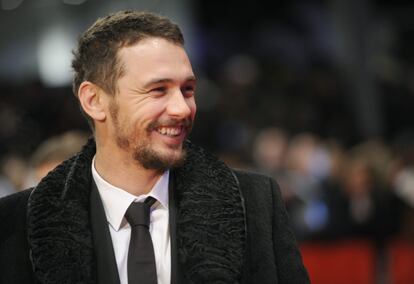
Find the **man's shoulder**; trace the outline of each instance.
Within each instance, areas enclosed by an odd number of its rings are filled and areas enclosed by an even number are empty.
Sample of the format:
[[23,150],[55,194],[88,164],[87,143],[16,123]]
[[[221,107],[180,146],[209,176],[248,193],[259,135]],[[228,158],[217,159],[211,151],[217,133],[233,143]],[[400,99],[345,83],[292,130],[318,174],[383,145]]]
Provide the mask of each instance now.
[[272,183],[276,183],[275,182],[271,177],[261,173],[248,170],[234,169],[232,169],[241,187],[249,186],[270,187]]
[[14,216],[19,215],[26,214],[27,205],[28,199],[32,190],[33,189],[28,189],[23,191],[12,194],[2,198],[0,198],[0,220],[6,220],[11,217]]
[[5,244],[4,242],[5,240],[12,239],[16,237],[19,239],[24,239],[24,233],[26,221],[27,202],[31,192],[31,188],[27,190],[9,195],[0,199],[0,255],[3,246],[3,249]]
[[271,177],[261,173],[243,170],[233,170],[234,173],[238,181],[241,193],[247,206],[260,208],[265,205],[272,206],[275,202],[280,204],[281,198],[280,189],[276,181]]

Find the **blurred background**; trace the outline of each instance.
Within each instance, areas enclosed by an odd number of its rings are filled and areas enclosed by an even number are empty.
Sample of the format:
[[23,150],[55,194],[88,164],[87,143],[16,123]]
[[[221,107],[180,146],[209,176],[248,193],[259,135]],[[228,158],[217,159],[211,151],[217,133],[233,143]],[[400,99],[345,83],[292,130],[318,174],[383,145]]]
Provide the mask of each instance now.
[[384,0],[278,1],[274,4],[266,1],[144,0],[0,0],[0,197],[34,185],[53,167],[79,150],[90,134],[71,90],[71,52],[79,35],[100,16],[122,9],[137,9],[153,11],[168,16],[180,25],[186,37],[186,48],[192,60],[198,80],[197,96],[198,114],[191,140],[213,152],[234,167],[262,172],[277,179],[313,283],[328,284],[355,283],[414,283],[414,5],[399,1]]

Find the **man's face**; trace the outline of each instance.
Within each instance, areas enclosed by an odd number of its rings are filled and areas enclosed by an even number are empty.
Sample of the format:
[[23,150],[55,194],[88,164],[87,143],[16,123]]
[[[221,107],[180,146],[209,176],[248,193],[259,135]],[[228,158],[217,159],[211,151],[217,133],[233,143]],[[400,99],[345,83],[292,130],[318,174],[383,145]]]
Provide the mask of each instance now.
[[195,79],[190,62],[186,53],[182,47],[160,38],[147,38],[132,46],[123,48],[117,53],[124,68],[124,74],[118,81],[118,92],[110,102],[109,108],[112,121],[112,135],[118,147],[127,152],[144,168],[162,171],[168,168],[181,164],[185,157],[185,152],[183,148],[183,142],[191,130],[196,111],[196,106],[194,97],[195,87]]

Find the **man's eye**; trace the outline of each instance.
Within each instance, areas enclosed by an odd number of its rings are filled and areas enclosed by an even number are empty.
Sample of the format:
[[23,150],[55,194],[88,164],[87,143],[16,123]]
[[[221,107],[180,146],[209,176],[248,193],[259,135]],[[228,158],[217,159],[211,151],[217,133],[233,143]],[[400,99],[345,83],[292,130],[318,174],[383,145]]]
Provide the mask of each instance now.
[[156,87],[158,88],[151,89],[151,91],[149,92],[154,93],[159,93],[157,94],[161,93],[165,93],[166,92],[166,88],[164,87]]
[[187,86],[182,88],[182,92],[185,97],[190,97],[194,95],[195,91],[195,87],[193,86]]

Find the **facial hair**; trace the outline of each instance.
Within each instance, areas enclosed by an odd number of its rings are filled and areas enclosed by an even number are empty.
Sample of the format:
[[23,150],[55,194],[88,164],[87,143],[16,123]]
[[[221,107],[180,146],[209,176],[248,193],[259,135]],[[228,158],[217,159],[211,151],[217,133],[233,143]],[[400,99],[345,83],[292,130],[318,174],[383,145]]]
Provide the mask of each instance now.
[[193,123],[190,118],[180,121],[171,119],[167,121],[153,121],[144,129],[139,130],[129,129],[128,125],[125,123],[121,125],[118,115],[119,111],[118,105],[114,99],[110,104],[109,109],[113,121],[115,132],[115,139],[118,146],[122,149],[130,151],[132,155],[132,157],[138,164],[146,169],[155,170],[161,173],[168,169],[180,166],[185,162],[186,156],[186,150],[183,145],[179,146],[181,148],[179,152],[168,155],[164,155],[155,150],[151,145],[151,141],[149,137],[152,131],[156,131],[156,128],[161,125],[166,126],[172,126],[182,124],[187,136],[191,131]]

